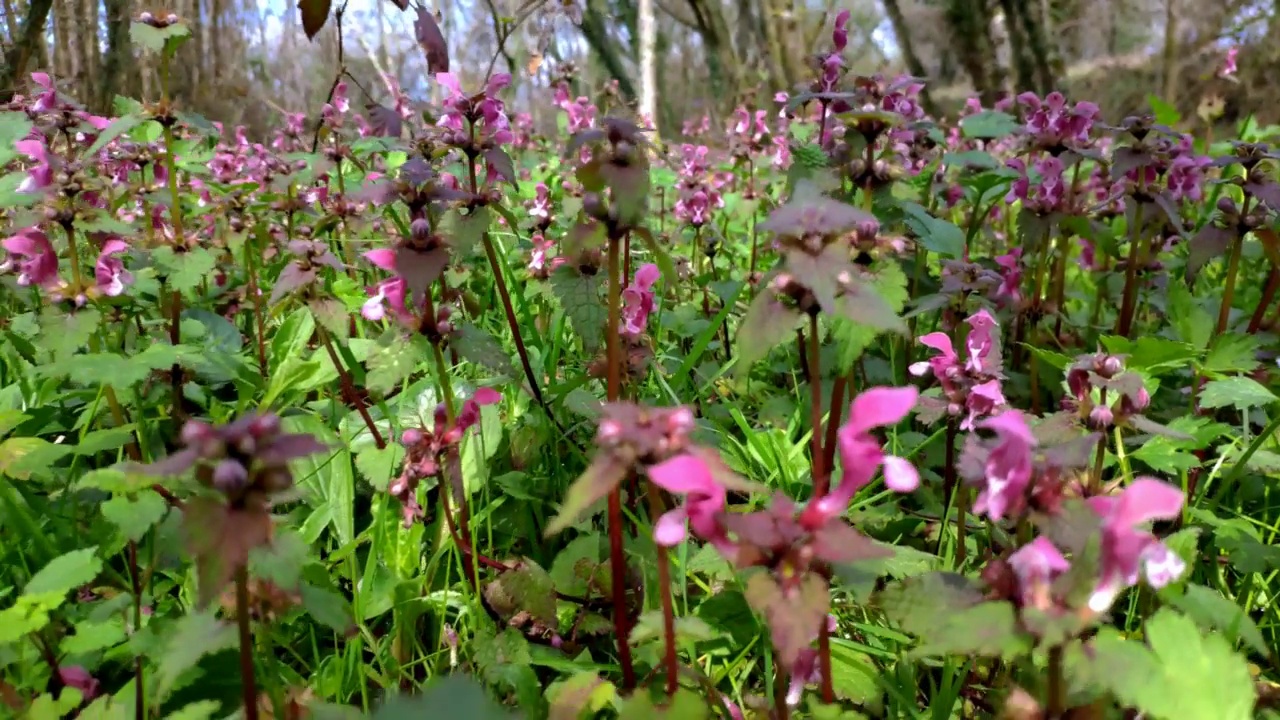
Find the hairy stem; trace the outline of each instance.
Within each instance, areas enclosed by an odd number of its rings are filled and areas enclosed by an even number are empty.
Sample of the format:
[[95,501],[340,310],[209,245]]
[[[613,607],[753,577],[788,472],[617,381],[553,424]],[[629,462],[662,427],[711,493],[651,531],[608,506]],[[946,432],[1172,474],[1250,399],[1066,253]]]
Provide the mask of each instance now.
[[317,325],[317,329],[327,353],[338,374],[340,385],[340,390],[348,404],[352,405],[360,415],[374,440],[377,449],[382,449],[386,447],[386,442],[367,409],[357,392],[348,370],[342,363],[340,358],[334,347],[328,332],[323,326]]
[[1048,682],[1046,704],[1046,718],[1060,718],[1065,711],[1066,696],[1065,679],[1063,669],[1063,650],[1060,645],[1050,648],[1048,658]]
[[1238,276],[1244,241],[1243,235],[1238,234],[1234,239],[1229,256],[1225,286],[1217,319],[1216,330],[1216,335],[1221,335],[1226,332],[1230,313],[1234,299],[1235,290]]
[[[141,628],[141,610],[142,586],[137,554],[137,541],[130,540],[128,550],[130,577],[132,588],[133,620],[134,632],[139,632]],[[135,720],[143,720],[146,716],[144,674],[143,657],[139,656],[135,660]]]
[[[1130,228],[1130,246],[1125,271],[1125,280],[1122,298],[1122,303],[1115,331],[1118,336],[1127,337],[1131,331],[1132,323],[1136,308],[1138,291],[1137,272],[1137,263],[1142,243],[1141,235],[1143,216],[1145,207],[1144,203],[1139,203],[1135,210],[1135,220],[1134,227]],[[1142,173],[1142,166],[1137,169]]]
[[254,241],[256,233],[249,236],[244,244],[244,255],[248,278],[248,295],[252,299],[255,329],[256,351],[261,377],[265,380],[268,376],[268,364],[266,352],[266,335],[262,307],[262,299],[258,289],[258,281],[255,257],[259,252]]
[[[637,686],[629,642],[629,621],[626,603],[626,562],[623,543],[623,517],[620,484],[611,490],[607,498],[608,527],[610,547],[611,589],[613,605],[613,617],[619,660],[623,676],[623,690],[628,693]],[[608,325],[606,329],[607,355],[607,399],[611,402],[618,401],[621,391],[621,353],[619,328],[621,309],[620,250],[618,237],[610,237],[608,243]]]
[[818,320],[816,314],[810,314],[808,344],[808,368],[811,410],[811,468],[814,498],[820,498],[827,493],[829,483],[823,463],[821,382]]
[[249,607],[248,575],[247,566],[241,565],[237,570],[235,575],[236,617],[239,633],[239,657],[242,686],[242,694],[245,720],[258,720],[259,714],[255,676],[253,652],[253,645]]
[[[658,581],[663,616],[664,650],[663,662],[666,674],[665,691],[668,696],[674,695],[678,687],[678,664],[675,629],[675,618],[672,595],[674,591],[672,586],[669,559],[667,549],[664,545],[657,545],[657,559]],[[647,495],[651,518],[656,522],[663,512],[662,503],[657,487],[652,483],[647,483]]]

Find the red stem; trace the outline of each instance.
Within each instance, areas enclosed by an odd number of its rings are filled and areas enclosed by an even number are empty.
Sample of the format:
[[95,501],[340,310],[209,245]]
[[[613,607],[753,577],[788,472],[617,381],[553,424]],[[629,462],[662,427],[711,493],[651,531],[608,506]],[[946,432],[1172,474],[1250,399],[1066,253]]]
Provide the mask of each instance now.
[[[623,541],[624,518],[622,512],[621,489],[620,484],[610,491],[607,501],[613,616],[619,660],[623,676],[623,692],[629,692],[637,686],[629,642],[629,620],[626,601],[626,564]],[[609,402],[618,401],[621,391],[620,307],[621,303],[619,238],[610,237],[608,243],[608,324],[606,332],[608,371],[607,380],[607,398]]]

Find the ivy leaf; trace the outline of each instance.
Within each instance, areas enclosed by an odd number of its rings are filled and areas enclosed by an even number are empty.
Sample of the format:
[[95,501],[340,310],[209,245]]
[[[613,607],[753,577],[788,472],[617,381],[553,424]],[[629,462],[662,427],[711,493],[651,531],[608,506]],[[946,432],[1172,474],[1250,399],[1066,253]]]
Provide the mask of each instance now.
[[596,353],[602,345],[608,318],[608,310],[600,295],[604,279],[598,275],[588,275],[569,265],[562,265],[551,274],[550,281],[554,292],[560,301],[575,330],[583,340],[584,349],[589,353]]
[[1213,409],[1227,407],[1233,407],[1242,412],[1253,407],[1262,407],[1277,401],[1277,396],[1264,386],[1251,378],[1243,376],[1237,376],[1208,382],[1204,387],[1199,400],[1201,407]]
[[330,12],[332,0],[299,0],[297,6],[300,13],[304,31],[309,40],[313,40],[327,22]]
[[550,537],[561,532],[577,522],[582,514],[593,505],[604,498],[625,479],[629,469],[628,465],[618,460],[611,452],[600,452],[579,478],[571,485],[566,494],[559,513],[547,526],[545,536]]
[[507,377],[513,377],[514,371],[510,356],[495,337],[487,332],[469,324],[463,324],[450,339],[450,345],[457,350],[462,358]]
[[34,575],[24,588],[23,594],[30,596],[53,594],[63,595],[92,581],[102,571],[102,560],[96,556],[97,547],[95,546],[69,552],[52,560]]
[[791,338],[803,317],[799,312],[783,304],[770,289],[765,288],[753,299],[743,317],[735,338],[738,374],[746,374],[754,363],[763,358],[776,346]]

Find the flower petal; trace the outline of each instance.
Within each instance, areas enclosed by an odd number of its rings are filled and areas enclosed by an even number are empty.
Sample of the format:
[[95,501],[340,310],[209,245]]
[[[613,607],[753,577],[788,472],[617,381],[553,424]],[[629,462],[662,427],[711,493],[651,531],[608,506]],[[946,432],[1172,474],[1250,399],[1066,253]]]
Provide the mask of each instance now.
[[923,345],[943,353],[945,357],[953,358],[956,356],[951,338],[946,333],[940,332],[933,332],[920,337],[918,341]]
[[1019,439],[1030,445],[1035,446],[1038,442],[1032,433],[1022,413],[1015,409],[1009,409],[999,415],[990,418],[980,423],[980,427],[991,429],[1003,435],[1009,435]]
[[851,402],[849,419],[845,427],[863,434],[872,428],[895,424],[903,419],[914,408],[920,392],[913,385],[903,387],[874,387],[863,392]]
[[687,517],[683,506],[669,511],[661,516],[655,524],[653,533],[655,542],[659,545],[665,547],[673,547],[684,541],[687,536],[686,521]]
[[913,464],[908,460],[894,456],[886,456],[883,461],[884,465],[883,469],[885,485],[896,492],[907,493],[915,491],[919,485],[919,475]]
[[714,491],[715,483],[710,470],[702,460],[694,455],[686,453],[669,459],[648,469],[649,476],[652,481],[669,492],[679,494]]
[[1178,517],[1181,512],[1185,498],[1182,490],[1172,485],[1150,477],[1138,477],[1120,495],[1108,523],[1123,527],[1131,527],[1155,520],[1170,520]]

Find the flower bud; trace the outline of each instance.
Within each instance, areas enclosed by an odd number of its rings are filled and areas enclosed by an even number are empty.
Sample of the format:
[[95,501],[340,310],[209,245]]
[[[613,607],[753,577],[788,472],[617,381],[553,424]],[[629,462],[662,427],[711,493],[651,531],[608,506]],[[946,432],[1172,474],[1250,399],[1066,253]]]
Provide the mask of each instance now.
[[1120,358],[1113,355],[1108,355],[1101,360],[1097,365],[1097,370],[1098,374],[1105,378],[1110,378],[1120,373],[1123,369],[1123,363]]
[[598,427],[596,436],[597,442],[607,445],[616,444],[622,434],[622,427],[617,421],[607,419],[601,421]]
[[401,437],[401,444],[407,447],[412,447],[421,443],[425,437],[421,429],[411,428],[403,431]]
[[678,437],[684,436],[694,427],[695,421],[693,414],[687,407],[682,406],[673,410],[667,417],[667,430],[670,435]]
[[1095,430],[1104,430],[1108,428],[1112,425],[1114,418],[1112,411],[1108,406],[1102,405],[1096,405],[1090,412],[1088,420],[1089,426]]
[[431,227],[428,221],[424,218],[418,218],[413,220],[410,226],[410,231],[412,239],[416,242],[421,243],[426,243],[431,234]]
[[248,472],[242,463],[233,459],[224,459],[215,466],[212,478],[213,483],[216,488],[224,492],[230,492],[240,489],[248,479]]
[[186,446],[193,446],[203,441],[212,437],[212,427],[208,424],[202,421],[196,420],[191,420],[184,425],[180,433],[180,440]]

